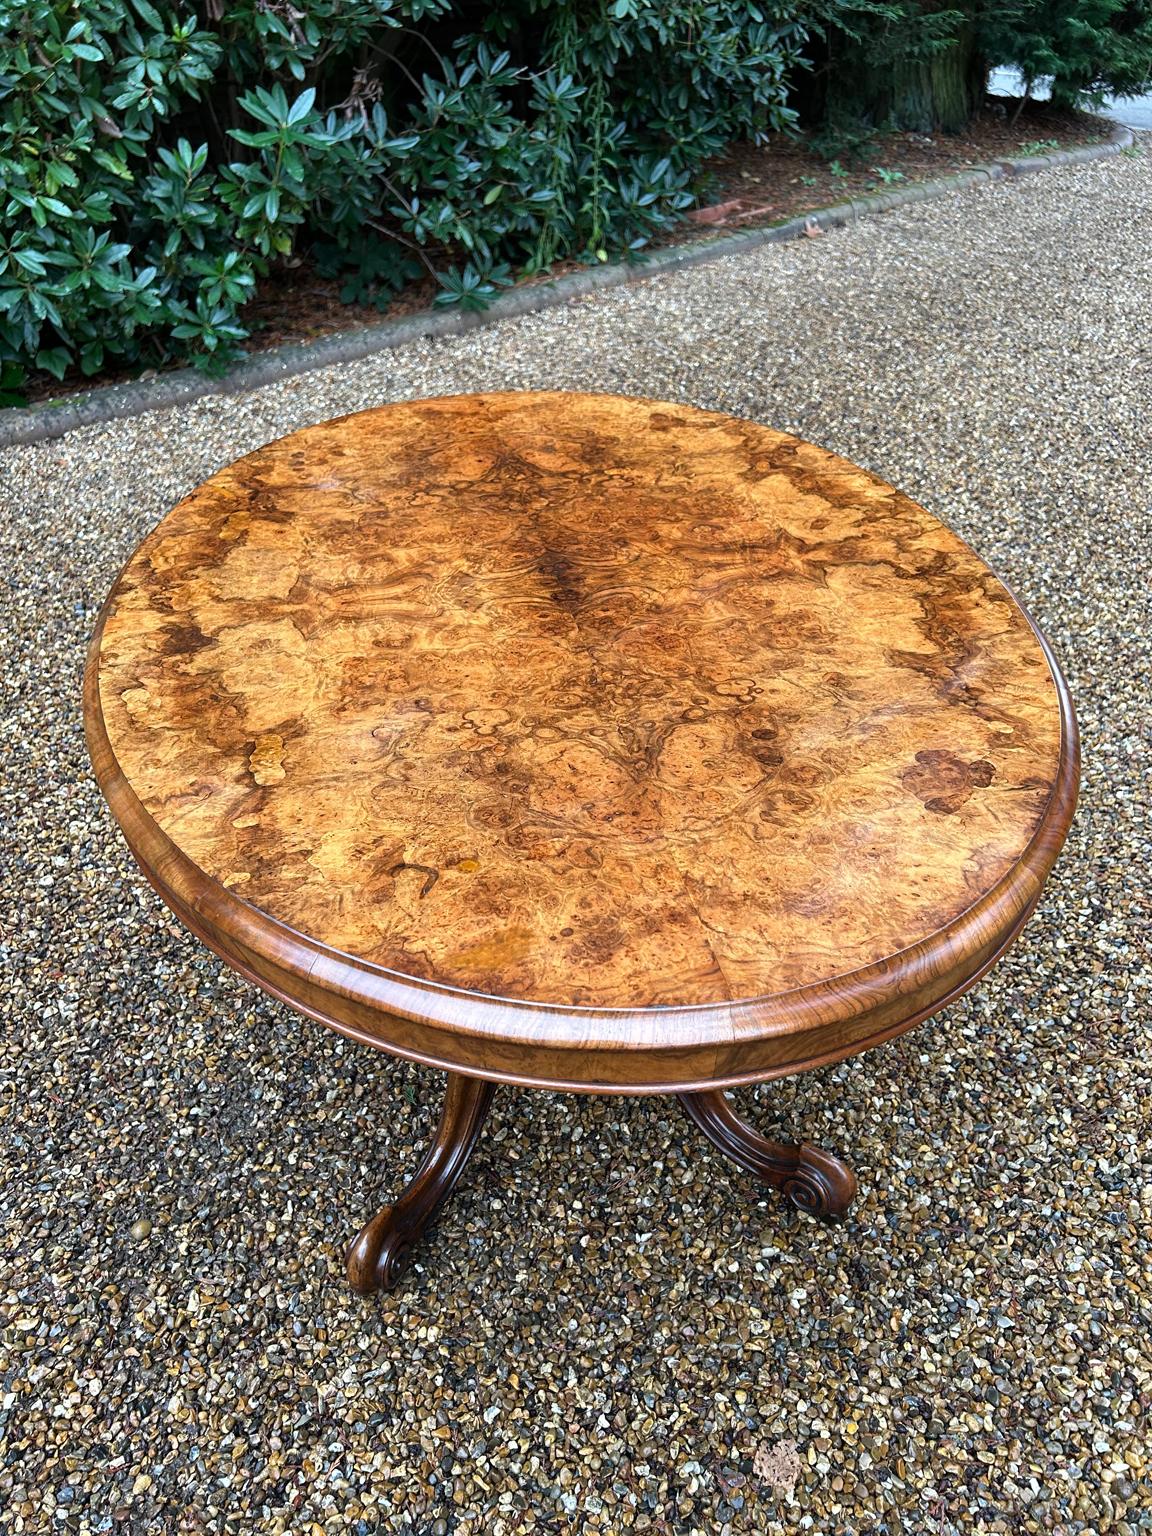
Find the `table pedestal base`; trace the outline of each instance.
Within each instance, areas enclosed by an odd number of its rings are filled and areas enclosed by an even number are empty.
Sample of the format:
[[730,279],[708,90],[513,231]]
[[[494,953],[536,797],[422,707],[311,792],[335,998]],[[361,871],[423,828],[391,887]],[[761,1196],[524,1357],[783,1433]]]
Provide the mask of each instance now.
[[408,1267],[413,1247],[441,1204],[457,1185],[477,1140],[495,1094],[497,1084],[450,1072],[436,1133],[415,1175],[393,1205],[386,1206],[365,1224],[346,1252],[347,1277],[353,1289],[363,1295],[394,1288]]
[[857,1181],[852,1169],[832,1154],[812,1144],[789,1145],[770,1141],[739,1117],[722,1089],[676,1096],[692,1120],[721,1152],[766,1184],[780,1190],[784,1197],[800,1210],[819,1216],[844,1216],[857,1193]]
[[[361,1295],[394,1288],[408,1267],[414,1245],[459,1181],[480,1134],[495,1094],[497,1084],[450,1072],[435,1136],[415,1174],[396,1201],[371,1218],[348,1247],[346,1261],[349,1284]],[[819,1216],[844,1216],[856,1195],[857,1181],[851,1169],[832,1154],[811,1144],[790,1145],[771,1142],[738,1116],[722,1089],[675,1095],[691,1119],[722,1153],[761,1181],[777,1189],[798,1209]]]

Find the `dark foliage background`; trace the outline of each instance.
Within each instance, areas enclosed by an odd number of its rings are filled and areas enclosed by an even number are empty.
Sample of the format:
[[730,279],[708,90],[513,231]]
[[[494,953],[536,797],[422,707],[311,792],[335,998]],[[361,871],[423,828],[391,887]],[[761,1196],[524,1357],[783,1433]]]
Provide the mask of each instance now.
[[385,304],[415,275],[434,273],[441,303],[482,308],[502,285],[567,257],[589,262],[632,257],[694,201],[704,163],[730,142],[796,128],[798,110],[835,153],[884,126],[960,127],[981,97],[988,60],[1019,63],[1028,78],[1054,73],[1061,98],[1077,101],[1099,89],[1141,90],[1152,73],[1152,0],[1053,0],[1004,6],[945,8],[918,0],[779,0],[775,9],[754,0],[332,0],[32,0],[0,6],[0,400],[16,400],[28,372],[97,371],[188,356],[205,368],[222,367],[246,339],[239,312],[274,264],[307,254],[326,275],[342,277],[344,298]]

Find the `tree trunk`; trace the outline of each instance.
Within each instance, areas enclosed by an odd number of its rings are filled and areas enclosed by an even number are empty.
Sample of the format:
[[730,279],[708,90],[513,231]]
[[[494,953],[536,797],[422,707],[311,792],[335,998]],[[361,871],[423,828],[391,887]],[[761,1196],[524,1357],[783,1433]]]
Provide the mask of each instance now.
[[804,120],[832,130],[864,125],[878,131],[888,128],[923,133],[962,132],[983,101],[988,69],[977,47],[976,28],[968,21],[947,45],[922,58],[908,57],[915,45],[912,31],[894,41],[877,35],[863,41],[831,30],[824,43],[825,55],[811,75],[797,78],[793,98]]
[[890,120],[894,127],[908,131],[957,133],[963,130],[982,101],[986,80],[986,69],[977,52],[974,29],[966,25],[952,43],[923,60],[904,61],[891,69],[887,82],[881,84],[881,97],[873,111],[877,121]]

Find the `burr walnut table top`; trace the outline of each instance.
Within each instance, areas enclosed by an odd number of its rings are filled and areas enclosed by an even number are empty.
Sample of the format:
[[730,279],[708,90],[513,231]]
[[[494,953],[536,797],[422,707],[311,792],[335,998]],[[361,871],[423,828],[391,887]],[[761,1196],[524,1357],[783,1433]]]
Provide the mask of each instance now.
[[96,773],[138,859],[171,907],[235,967],[335,1028],[419,1060],[513,1081],[632,1091],[763,1078],[845,1055],[905,1028],[963,990],[1014,936],[1032,908],[1070,822],[1077,776],[1075,729],[1064,685],[1041,637],[994,573],[937,519],[865,470],[762,425],[675,405],[600,395],[506,393],[406,402],[316,426],[269,445],[216,474],[172,511],[129,560],[106,606],[90,655],[85,708]]

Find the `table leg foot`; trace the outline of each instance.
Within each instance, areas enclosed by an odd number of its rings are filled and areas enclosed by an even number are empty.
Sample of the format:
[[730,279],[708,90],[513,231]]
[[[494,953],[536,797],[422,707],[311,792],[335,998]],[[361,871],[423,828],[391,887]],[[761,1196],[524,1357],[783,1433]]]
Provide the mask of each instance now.
[[717,1148],[744,1169],[781,1192],[797,1208],[815,1215],[843,1216],[857,1194],[857,1180],[851,1168],[830,1153],[809,1143],[787,1145],[770,1141],[739,1117],[721,1089],[682,1094],[676,1096],[691,1119]]
[[436,1133],[415,1175],[394,1203],[383,1208],[365,1224],[346,1251],[347,1278],[353,1290],[362,1295],[394,1288],[408,1268],[413,1248],[437,1210],[458,1183],[476,1143],[494,1097],[496,1084],[450,1072]]

